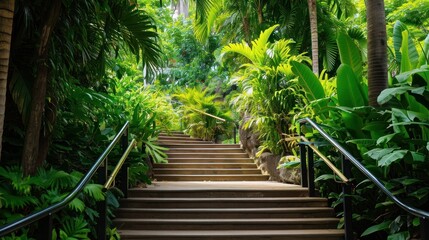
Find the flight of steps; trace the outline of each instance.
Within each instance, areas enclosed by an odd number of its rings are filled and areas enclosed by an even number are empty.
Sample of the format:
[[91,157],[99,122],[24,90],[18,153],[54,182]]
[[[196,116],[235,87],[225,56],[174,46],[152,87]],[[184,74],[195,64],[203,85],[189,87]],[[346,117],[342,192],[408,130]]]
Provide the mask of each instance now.
[[[240,163],[229,163],[226,157],[220,157],[213,151],[209,159],[223,159],[204,162],[187,162],[186,159],[197,159],[202,160],[197,150],[189,156],[177,156],[174,149],[195,148],[206,149],[236,149],[239,145],[218,145],[213,143],[207,143],[184,136],[175,135],[174,138],[161,138],[159,142],[166,146],[170,146],[169,159],[183,159],[178,161],[155,166],[155,181],[146,188],[139,188],[129,189],[128,198],[120,201],[121,207],[117,210],[114,222],[117,227],[122,239],[163,240],[292,240],[308,239],[315,240],[339,240],[343,238],[344,232],[340,229],[336,229],[339,219],[335,218],[333,209],[328,207],[327,199],[318,197],[308,197],[308,191],[300,186],[266,181],[266,177],[259,181],[251,177],[249,182],[236,178],[231,180],[218,181],[227,177],[220,178],[212,177],[217,175],[226,176],[232,174],[221,171],[231,169],[257,169],[252,162]],[[245,178],[249,175],[256,175],[256,171],[251,174],[247,172],[241,174],[233,173]],[[188,175],[199,176],[194,178],[183,177]],[[186,138],[186,143],[180,138]],[[187,182],[183,179],[193,179]],[[187,153],[179,151],[182,155]],[[211,144],[213,148],[206,145]]]
[[176,132],[169,135],[161,134],[159,137],[158,143],[162,146],[169,148],[166,152],[168,156],[168,164],[155,164],[153,169],[157,181],[261,181],[268,180],[269,176],[263,175],[254,162],[241,148],[239,144],[216,144],[212,142],[196,138],[192,138],[186,134]]

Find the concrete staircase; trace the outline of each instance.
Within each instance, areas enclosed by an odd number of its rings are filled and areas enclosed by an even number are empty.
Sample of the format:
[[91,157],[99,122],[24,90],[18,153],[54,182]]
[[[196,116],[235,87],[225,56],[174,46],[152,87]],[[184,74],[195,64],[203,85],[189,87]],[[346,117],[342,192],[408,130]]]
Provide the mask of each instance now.
[[188,136],[182,133],[176,133],[169,135],[160,135],[159,140],[159,144],[169,148],[167,152],[168,158],[168,164],[155,164],[154,169],[154,173],[158,181],[261,181],[268,180],[269,176],[263,175],[256,165],[241,148],[239,144],[217,144]]
[[301,239],[324,240],[337,240],[343,238],[343,230],[336,228],[339,220],[334,217],[333,209],[328,208],[326,198],[308,197],[307,190],[298,186],[267,181],[267,176],[262,175],[260,171],[249,157],[244,154],[239,145],[222,145],[191,138],[182,134],[176,133],[170,136],[163,135],[159,138],[159,143],[170,148],[168,152],[169,164],[155,164],[154,169],[156,181],[147,188],[130,189],[127,199],[121,199],[121,207],[117,212],[115,222],[123,239],[173,240],[177,239],[190,240],[229,240],[233,239],[242,240],[297,240]]

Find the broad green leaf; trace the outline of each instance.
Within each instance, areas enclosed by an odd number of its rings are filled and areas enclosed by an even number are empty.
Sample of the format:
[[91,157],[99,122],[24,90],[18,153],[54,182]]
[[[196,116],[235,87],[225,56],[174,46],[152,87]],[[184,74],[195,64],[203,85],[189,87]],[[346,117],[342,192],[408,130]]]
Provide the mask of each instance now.
[[334,174],[325,174],[321,175],[314,180],[315,182],[328,180],[332,180],[336,178]]
[[309,100],[312,101],[320,99],[325,98],[325,95],[323,87],[319,81],[318,77],[315,75],[309,67],[301,63],[295,61],[291,61],[292,69],[293,73],[297,75],[300,86],[304,89]]
[[398,133],[392,133],[394,134],[389,134],[381,137],[378,139],[377,140],[377,145],[386,144],[392,140],[397,134],[398,136]]
[[382,167],[391,165],[394,162],[403,159],[404,157],[408,152],[408,150],[396,150],[382,157],[378,162],[378,166]]
[[366,155],[375,160],[379,160],[384,156],[398,149],[399,148],[375,148],[365,153],[365,155]]
[[[406,72],[411,70],[414,68],[414,64],[413,64],[411,59],[410,58],[408,51],[409,42],[408,33],[407,31],[403,31],[402,34],[403,39],[402,42],[401,51],[402,55],[401,57],[400,72]],[[412,79],[407,79],[410,80]]]
[[390,101],[392,98],[405,93],[410,90],[414,89],[413,87],[409,86],[402,86],[400,87],[390,88],[383,90],[380,94],[377,99],[377,102],[381,105],[382,105]]
[[410,35],[406,25],[399,21],[396,21],[393,30],[393,38],[395,53],[396,60],[398,64],[402,68],[402,61],[407,58],[407,63],[411,68],[415,68],[419,61],[419,56],[415,46],[412,38]]
[[379,231],[383,231],[389,229],[389,226],[392,221],[390,220],[388,220],[376,225],[372,226],[368,228],[362,233],[361,237],[366,236]]
[[280,168],[294,168],[300,166],[301,162],[300,164],[300,161],[291,161],[289,162],[284,163],[280,164],[277,168],[279,169]]
[[423,43],[423,51],[420,57],[419,64],[419,66],[425,65],[429,64],[429,34],[428,34]]
[[356,75],[360,85],[360,83],[362,79],[363,65],[361,53],[359,49],[354,42],[347,34],[343,32],[339,32],[337,38],[337,43],[339,48],[341,63],[349,65],[353,70],[353,71]]
[[345,64],[341,64],[337,71],[337,92],[339,104],[342,106],[353,107],[357,107],[366,105],[365,97],[362,93],[362,90],[358,80],[352,69],[349,65]]
[[418,73],[427,74],[429,73],[429,69],[428,65],[424,65],[419,68],[413,69],[409,71],[405,72],[401,72],[401,73],[395,76],[395,77],[398,81],[398,82],[402,83],[406,81],[411,76],[415,74],[420,74]]
[[398,232],[400,233],[393,234],[388,236],[387,240],[406,240],[410,239],[410,235],[409,232]]

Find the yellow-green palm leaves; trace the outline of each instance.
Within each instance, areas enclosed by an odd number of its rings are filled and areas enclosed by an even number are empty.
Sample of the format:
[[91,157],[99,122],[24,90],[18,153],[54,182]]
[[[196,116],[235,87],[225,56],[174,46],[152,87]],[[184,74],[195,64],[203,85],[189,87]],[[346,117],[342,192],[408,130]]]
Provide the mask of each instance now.
[[262,32],[258,39],[253,40],[251,47],[246,42],[230,44],[222,50],[223,55],[230,53],[236,53],[235,60],[243,63],[239,69],[232,78],[231,83],[236,85],[240,88],[241,92],[232,100],[232,104],[236,107],[239,112],[247,114],[249,117],[243,124],[244,128],[249,128],[254,126],[264,143],[261,150],[268,149],[276,153],[289,150],[278,145],[281,138],[281,134],[287,132],[289,127],[289,112],[293,110],[299,100],[297,97],[300,93],[296,90],[294,76],[291,70],[291,61],[303,62],[304,61],[310,62],[310,59],[302,54],[295,55],[293,49],[294,40],[289,40],[283,39],[273,42],[269,41],[271,35],[279,25],[275,25]]

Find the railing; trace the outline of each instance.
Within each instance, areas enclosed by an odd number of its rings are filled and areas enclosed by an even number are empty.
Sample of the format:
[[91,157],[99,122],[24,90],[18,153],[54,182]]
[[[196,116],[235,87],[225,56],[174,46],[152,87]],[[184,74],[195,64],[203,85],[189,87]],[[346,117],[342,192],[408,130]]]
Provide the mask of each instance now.
[[[199,113],[210,117],[223,122],[226,122],[227,120],[211,114],[205,112],[197,109],[191,108],[189,109],[191,110]],[[234,122],[233,134],[234,144],[238,143],[237,142],[236,140],[237,134],[237,124],[238,123]]]
[[[14,222],[0,227],[0,237],[11,233],[38,221],[39,223],[38,232],[39,230],[38,239],[52,239],[52,235],[53,215],[65,207],[80,194],[98,170],[98,183],[104,186],[105,191],[111,186],[118,173],[120,174],[121,183],[119,187],[123,193],[125,198],[127,197],[128,185],[128,166],[122,167],[129,153],[135,145],[135,140],[133,140],[129,146],[128,141],[128,133],[129,123],[127,121],[109,145],[85,175],[81,179],[75,188],[61,201],[37,212],[31,214]],[[102,240],[106,239],[106,230],[107,204],[106,199],[97,203],[97,209],[99,214],[99,218],[97,224],[97,239]],[[109,154],[119,141],[124,154],[107,182],[106,181],[108,175],[107,170]]]
[[[341,178],[344,184],[342,184],[343,198],[344,223],[345,235],[345,239],[350,240],[354,239],[352,228],[352,209],[351,186],[349,181],[347,180],[351,178],[351,169],[352,165],[358,169],[362,173],[371,181],[397,205],[410,214],[420,218],[421,236],[421,240],[429,240],[429,212],[412,207],[404,203],[396,197],[367,169],[335,140],[325,132],[322,128],[309,118],[299,120],[300,124],[309,124],[320,133],[322,137],[326,140],[340,152],[342,156],[342,172],[345,179]],[[302,181],[301,183],[303,187],[308,187],[310,196],[314,195],[315,190],[314,181],[314,154],[313,154],[315,147],[308,141],[300,143],[301,166],[302,172]],[[307,170],[307,162],[308,164],[308,173]]]

